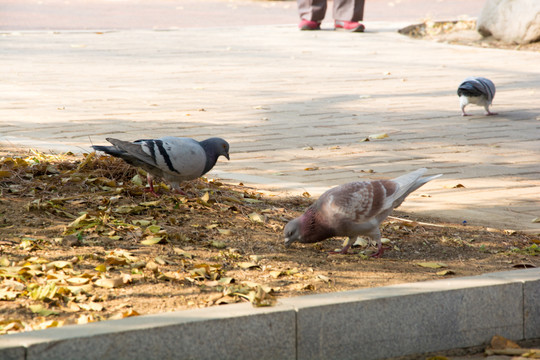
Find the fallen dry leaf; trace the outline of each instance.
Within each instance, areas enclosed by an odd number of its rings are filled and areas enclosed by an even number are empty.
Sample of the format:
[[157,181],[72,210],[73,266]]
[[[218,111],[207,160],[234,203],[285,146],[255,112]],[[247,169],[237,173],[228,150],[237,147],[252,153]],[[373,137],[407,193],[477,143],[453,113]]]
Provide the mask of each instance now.
[[121,286],[125,284],[122,277],[116,277],[114,278],[102,278],[95,281],[94,284],[97,286],[107,288],[116,288]]
[[440,262],[417,262],[419,263],[415,263],[419,266],[429,268],[445,268],[449,266],[445,264]]

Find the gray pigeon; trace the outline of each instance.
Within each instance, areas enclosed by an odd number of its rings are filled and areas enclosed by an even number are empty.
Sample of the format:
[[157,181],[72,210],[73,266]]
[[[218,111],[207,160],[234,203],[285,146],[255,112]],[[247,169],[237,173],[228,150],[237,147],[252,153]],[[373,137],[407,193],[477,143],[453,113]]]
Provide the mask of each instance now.
[[485,107],[486,115],[498,115],[495,113],[490,112],[489,107],[492,103],[496,90],[492,81],[482,77],[468,77],[460,84],[457,91],[460,101],[462,116],[470,116],[465,111],[465,107],[470,103]]
[[380,257],[383,253],[379,227],[382,221],[396,208],[401,204],[408,195],[426,183],[442,175],[442,174],[426,177],[421,177],[428,169],[423,168],[391,180],[381,180],[353,182],[335,187],[322,194],[318,200],[307,209],[303,215],[289,222],[284,228],[285,244],[286,248],[295,241],[302,243],[315,243],[336,236],[343,236],[348,237],[347,243],[338,253],[345,254],[359,235],[365,235],[377,241],[378,251],[371,256]]
[[155,195],[152,182],[153,176],[159,177],[169,182],[174,189],[180,192],[179,182],[195,179],[205,174],[213,168],[219,156],[225,156],[229,161],[229,145],[223,138],[210,138],[200,142],[190,138],[166,136],[159,139],[142,139],[131,142],[110,138],[105,139],[114,146],[92,146],[95,150],[104,152],[115,157],[121,158],[129,164],[143,169],[147,172],[150,191]]

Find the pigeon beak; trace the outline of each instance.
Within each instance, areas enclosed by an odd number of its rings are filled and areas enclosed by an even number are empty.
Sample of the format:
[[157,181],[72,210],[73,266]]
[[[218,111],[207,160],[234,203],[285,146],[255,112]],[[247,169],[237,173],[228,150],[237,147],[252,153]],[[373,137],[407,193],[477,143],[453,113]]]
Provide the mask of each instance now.
[[291,239],[290,237],[286,237],[285,239],[285,243],[284,244],[286,248],[289,248],[292,243],[295,242],[295,239]]
[[229,153],[227,153],[224,155],[227,159],[228,160],[230,161],[230,158]]

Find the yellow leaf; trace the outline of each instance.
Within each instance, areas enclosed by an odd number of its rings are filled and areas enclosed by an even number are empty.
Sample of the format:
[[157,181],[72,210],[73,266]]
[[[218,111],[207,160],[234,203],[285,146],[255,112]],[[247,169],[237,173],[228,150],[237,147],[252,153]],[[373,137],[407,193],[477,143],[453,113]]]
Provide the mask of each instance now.
[[124,205],[119,207],[112,210],[115,212],[121,214],[133,214],[138,213],[144,210],[145,208],[141,206],[137,205]]
[[215,228],[219,226],[219,224],[211,224],[204,227],[209,230],[210,230]]
[[38,315],[47,317],[47,316],[59,314],[57,313],[59,312],[44,308],[42,305],[38,304],[36,305],[30,305],[29,307],[32,312],[38,314]]
[[176,254],[182,256],[186,258],[192,259],[193,257],[193,255],[192,254],[185,251],[179,248],[176,247],[172,249],[175,253]]
[[4,279],[0,284],[0,286],[8,290],[23,291],[25,288],[26,290],[26,285],[18,281],[8,279]]
[[248,216],[252,221],[257,222],[264,223],[264,216],[260,214],[253,212],[254,213],[250,213]]
[[145,239],[146,240],[141,241],[141,244],[146,245],[153,245],[158,243],[162,241],[163,239],[163,237],[159,236],[150,236]]
[[253,262],[241,262],[237,264],[239,265],[238,266],[243,269],[248,269],[261,267],[259,265]]
[[106,270],[106,266],[105,264],[101,264],[95,267],[96,272],[97,271],[100,272],[105,272]]
[[148,207],[152,207],[159,206],[159,205],[161,202],[161,200],[157,200],[155,201],[145,202],[141,202],[140,205],[143,206]]
[[419,266],[429,268],[445,268],[449,266],[443,263],[433,262],[418,262],[420,263],[415,263]]
[[62,269],[68,267],[72,267],[73,264],[71,262],[67,261],[55,261],[46,265],[46,268],[49,269],[53,268],[53,267],[57,269]]
[[89,314],[90,315],[82,314],[76,321],[76,323],[82,325],[82,324],[86,324],[91,322],[95,322],[96,320],[93,315]]
[[383,139],[389,137],[387,133],[381,133],[379,134],[375,134],[369,135],[368,139]]
[[20,292],[11,290],[4,289],[0,289],[0,300],[13,300],[17,298],[20,294]]
[[319,167],[308,167],[303,169],[305,170],[303,171],[315,171],[319,169]]
[[100,279],[96,280],[95,285],[106,288],[115,288],[124,285],[124,281],[123,281],[122,277],[115,277],[117,278],[112,278],[106,279],[108,278]]
[[80,222],[86,220],[87,216],[87,215],[85,212],[84,214],[80,216],[72,222],[69,224],[67,226],[68,229],[75,229],[79,227]]
[[294,269],[285,270],[285,274],[288,275],[294,275],[300,272],[299,271],[297,268],[292,268]]
[[243,199],[245,202],[252,203],[258,203],[262,202],[262,200],[251,198],[245,198]]
[[162,228],[158,225],[151,225],[146,228],[146,230],[148,230],[150,232],[154,234],[157,234],[161,229]]
[[9,261],[8,257],[4,256],[0,258],[0,266],[7,267],[10,265],[10,261]]
[[91,302],[87,304],[78,304],[79,307],[84,310],[91,311],[101,311],[104,309],[103,305],[93,302]]
[[283,275],[283,271],[277,270],[273,271],[270,271],[270,276],[272,276],[272,277],[277,279],[279,276]]
[[134,176],[131,180],[132,183],[139,186],[142,186],[143,182],[142,178],[138,175],[138,174]]
[[94,152],[87,154],[84,160],[79,164],[76,170],[78,172],[79,172],[91,162],[95,157],[96,152]]
[[206,193],[201,197],[200,198],[203,202],[207,203],[209,201],[210,197],[208,192],[204,192]]
[[69,285],[78,286],[86,284],[90,282],[90,278],[74,277],[74,278],[70,278],[66,279],[66,281]]
[[0,170],[0,179],[4,178],[8,178],[12,176],[12,173],[10,171],[6,170]]
[[218,229],[219,233],[223,234],[224,235],[231,235],[232,233],[232,231],[228,229]]
[[318,278],[323,281],[328,283],[329,281],[330,283],[330,278],[324,275],[320,274],[316,276],[318,277],[316,278]]
[[151,224],[151,221],[149,220],[132,220],[132,223],[135,225],[143,226],[147,226]]
[[128,264],[128,260],[125,258],[114,256],[107,256],[105,260],[106,261],[106,265],[124,265]]
[[234,283],[235,281],[235,279],[231,277],[224,277],[219,280],[218,281],[219,284],[227,284]]
[[122,313],[122,317],[124,318],[136,316],[137,316],[141,315],[136,311],[132,309],[130,309],[127,311]]
[[46,321],[35,326],[34,329],[44,329],[61,326],[65,323],[63,321],[49,320],[50,321]]
[[218,249],[222,249],[226,247],[226,244],[224,242],[218,241],[212,241],[211,244],[211,246],[216,248]]
[[454,271],[450,270],[441,270],[443,271],[439,271],[435,274],[437,275],[442,276],[450,275],[454,275],[455,273]]

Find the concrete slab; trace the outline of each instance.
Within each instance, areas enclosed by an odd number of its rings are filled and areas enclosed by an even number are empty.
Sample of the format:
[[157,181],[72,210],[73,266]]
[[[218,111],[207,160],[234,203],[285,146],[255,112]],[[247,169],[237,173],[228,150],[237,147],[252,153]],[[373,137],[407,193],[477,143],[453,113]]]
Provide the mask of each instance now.
[[4,336],[0,337],[0,354],[4,355],[2,349],[12,346],[25,346],[27,350],[26,360],[37,359],[212,359],[239,359],[243,358],[272,359],[294,359],[296,354],[295,328],[296,314],[291,307],[254,308],[249,304],[244,303],[212,308],[167,313],[94,323],[78,326],[71,326]]
[[488,342],[495,333],[516,340],[523,338],[523,313],[522,284],[501,279],[476,277],[408,284],[325,295],[308,296],[296,299],[283,299],[284,304],[295,306],[298,313],[297,333],[298,339],[298,359],[327,359],[331,358],[348,359],[378,359],[480,345]]
[[540,307],[539,303],[540,295],[540,280],[528,281],[524,283],[524,338],[529,339],[540,338]]
[[22,346],[19,345],[5,346],[0,345],[0,359],[5,360],[25,360],[26,358],[26,348]]
[[519,270],[507,272],[496,272],[483,275],[486,277],[502,279],[510,281],[521,282],[523,283],[524,330],[524,339],[531,339],[540,338],[540,307],[538,301],[540,298],[540,269],[526,269],[522,270]]
[[540,268],[496,273],[478,276],[389,286],[336,293],[281,299],[276,307],[257,309],[248,304],[239,304],[146,316],[2,336],[0,338],[0,355],[2,359],[148,359],[152,358],[199,359],[331,359],[380,359],[484,345],[496,334],[515,340],[538,338],[539,313],[537,304],[540,275]]

